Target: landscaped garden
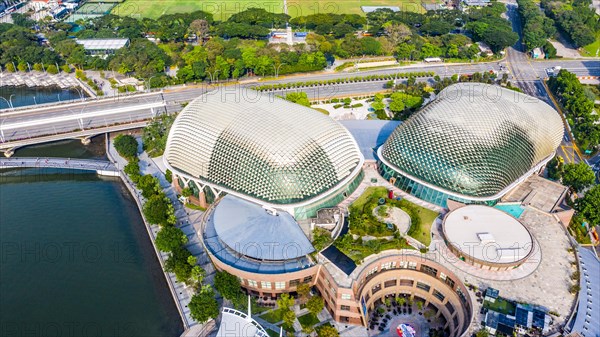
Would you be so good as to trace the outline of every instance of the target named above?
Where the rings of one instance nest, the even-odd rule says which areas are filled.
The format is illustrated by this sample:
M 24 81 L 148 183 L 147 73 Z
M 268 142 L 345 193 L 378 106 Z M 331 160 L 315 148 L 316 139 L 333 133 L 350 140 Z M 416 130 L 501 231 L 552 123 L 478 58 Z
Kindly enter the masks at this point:
M 298 321 L 299 321 L 302 327 L 311 327 L 315 325 L 321 321 L 315 315 L 311 313 L 308 313 L 304 315 L 299 317 L 298 316 Z
M 484 302 L 484 308 L 485 308 L 501 313 L 508 315 L 514 315 L 516 310 L 516 306 L 511 302 L 499 297 L 499 298 L 495 299 L 495 302 L 485 301 Z
M 260 317 L 266 321 L 270 323 L 275 324 L 283 320 L 283 313 L 281 309 L 277 309 L 270 311 L 263 314 Z
M 410 227 L 407 234 L 427 246 L 430 244 L 430 228 L 438 213 L 412 203 L 404 199 L 399 200 L 388 198 L 388 190 L 384 187 L 370 187 L 349 206 L 349 233 L 335 241 L 335 246 L 356 262 L 360 262 L 367 256 L 389 249 L 414 249 L 398 231 L 396 225 L 383 222 L 379 219 L 385 218 L 394 208 L 398 208 L 410 216 Z

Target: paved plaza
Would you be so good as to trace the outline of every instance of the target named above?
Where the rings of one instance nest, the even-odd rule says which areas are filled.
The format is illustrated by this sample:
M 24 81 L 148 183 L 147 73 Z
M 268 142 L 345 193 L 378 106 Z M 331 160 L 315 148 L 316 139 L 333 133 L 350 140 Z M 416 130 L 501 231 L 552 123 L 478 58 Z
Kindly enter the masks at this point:
M 428 337 L 430 328 L 436 328 L 444 326 L 442 320 L 434 317 L 429 323 L 427 317 L 426 319 L 414 305 L 412 314 L 398 314 L 394 315 L 393 312 L 388 312 L 390 319 L 388 319 L 383 331 L 381 331 L 376 327 L 373 329 L 369 329 L 369 336 L 378 337 L 399 337 L 395 329 L 401 324 L 409 324 L 415 331 L 415 337 Z
M 539 211 L 531 207 L 527 207 L 519 219 L 530 231 L 539 245 L 539 251 L 535 253 L 527 263 L 538 265 L 532 273 L 526 277 L 510 280 L 506 279 L 506 272 L 480 271 L 477 277 L 462 269 L 457 268 L 456 264 L 449 263 L 438 250 L 427 255 L 451 269 L 464 283 L 479 287 L 470 293 L 475 305 L 475 323 L 479 323 L 478 313 L 483 303 L 476 302 L 475 292 L 491 287 L 500 290 L 500 296 L 514 301 L 542 306 L 549 311 L 558 313 L 559 317 L 553 316 L 553 325 L 562 324 L 567 320 L 576 297 L 569 292 L 569 288 L 572 283 L 570 276 L 576 270 L 574 253 L 572 252 L 569 240 L 562 225 L 551 215 Z

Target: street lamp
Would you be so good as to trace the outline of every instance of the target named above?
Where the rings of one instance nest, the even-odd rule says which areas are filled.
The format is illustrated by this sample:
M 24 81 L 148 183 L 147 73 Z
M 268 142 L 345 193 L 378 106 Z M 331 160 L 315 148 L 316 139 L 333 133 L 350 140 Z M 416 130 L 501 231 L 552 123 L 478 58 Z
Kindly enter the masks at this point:
M 355 71 L 358 71 L 358 66 L 361 61 L 367 56 L 363 54 L 363 55 L 358 61 L 355 65 Z
M 84 97 L 81 90 L 78 87 L 74 86 L 70 87 L 74 89 L 79 93 L 79 94 L 81 101 L 84 101 Z
M 0 97 L 1 98 L 5 101 L 7 102 L 9 110 L 10 109 L 12 109 L 12 106 L 10 102 L 5 98 L 1 96 Z
M 149 79 L 145 81 L 146 85 L 146 92 L 149 92 L 151 88 L 151 79 L 157 76 L 155 75 L 154 75 L 149 78 Z
M 216 77 L 216 75 L 219 71 L 219 69 L 216 70 L 216 71 L 211 74 L 211 72 L 208 72 L 209 75 L 211 79 L 211 83 L 213 82 L 215 77 Z
M 278 76 L 279 68 L 284 64 L 286 63 L 280 63 L 276 68 L 275 65 L 271 65 L 274 67 L 275 71 L 275 77 L 278 78 Z

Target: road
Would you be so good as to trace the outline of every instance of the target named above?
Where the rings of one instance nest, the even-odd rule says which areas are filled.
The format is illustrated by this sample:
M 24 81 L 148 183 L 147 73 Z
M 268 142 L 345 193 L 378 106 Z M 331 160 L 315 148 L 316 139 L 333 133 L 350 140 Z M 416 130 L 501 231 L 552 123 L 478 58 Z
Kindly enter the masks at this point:
M 507 3 L 507 15 L 513 26 L 513 30 L 519 34 L 519 39 L 514 46 L 507 48 L 507 52 L 506 63 L 512 74 L 512 81 L 527 94 L 544 101 L 559 110 L 556 102 L 549 96 L 548 89 L 544 86 L 543 79 L 547 76 L 545 69 L 558 64 L 562 67 L 576 73 L 579 76 L 597 76 L 597 69 L 600 65 L 597 60 L 567 61 L 563 60 L 551 62 L 531 61 L 525 53 L 525 47 L 522 39 L 523 35 L 522 26 L 515 3 Z M 583 160 L 577 151 L 566 122 L 563 120 L 565 124 L 563 141 L 557 150 L 557 154 L 565 159 L 566 163 L 573 162 L 578 162 Z M 588 70 L 582 72 L 581 66 Z M 572 68 L 573 65 L 581 67 Z

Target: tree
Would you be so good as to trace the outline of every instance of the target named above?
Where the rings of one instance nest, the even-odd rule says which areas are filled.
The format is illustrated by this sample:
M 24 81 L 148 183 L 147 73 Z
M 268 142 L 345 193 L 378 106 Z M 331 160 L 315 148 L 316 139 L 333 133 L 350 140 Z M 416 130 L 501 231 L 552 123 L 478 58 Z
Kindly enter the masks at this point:
M 378 111 L 380 110 L 384 110 L 385 106 L 384 103 L 380 102 L 375 102 L 371 104 L 371 106 L 374 110 Z
M 316 316 L 319 313 L 323 310 L 324 306 L 324 301 L 322 297 L 318 296 L 313 296 L 307 301 L 306 306 L 306 307 L 309 311 L 311 313 Z
M 47 73 L 52 74 L 58 74 L 59 70 L 56 65 L 52 64 L 46 68 Z
M 586 192 L 584 197 L 577 199 L 576 206 L 577 211 L 582 215 L 593 225 L 600 224 L 600 185 L 594 185 L 590 190 Z
M 301 303 L 306 303 L 307 300 L 311 290 L 311 286 L 309 284 L 305 283 L 302 283 L 297 286 L 296 291 L 297 292 L 300 299 Z
M 137 183 L 137 187 L 142 190 L 142 196 L 147 199 L 154 195 L 158 194 L 161 190 L 158 179 L 151 175 L 143 175 L 138 179 Z
M 486 328 L 482 328 L 476 332 L 475 336 L 478 337 L 488 337 L 489 335 L 488 330 Z
M 289 326 L 293 326 L 294 322 L 296 318 L 295 312 L 289 309 L 288 310 L 284 310 L 282 314 L 282 319 L 285 325 Z
M 203 38 L 208 34 L 209 30 L 209 25 L 207 20 L 200 19 L 196 19 L 190 23 L 189 29 L 196 34 L 199 38 Z
M 181 194 L 184 197 L 188 197 L 192 196 L 193 193 L 191 189 L 192 188 L 186 187 L 182 189 Z
M 405 42 L 409 39 L 412 34 L 410 29 L 406 24 L 401 23 L 394 24 L 390 23 L 388 24 L 384 24 L 384 28 L 385 32 L 390 40 L 391 43 L 395 45 L 399 44 L 401 42 Z
M 518 40 L 518 34 L 513 31 L 510 27 L 502 26 L 489 26 L 486 30 L 483 35 L 483 41 L 489 45 L 493 52 L 497 53 L 507 47 L 514 45 Z
M 159 193 L 161 194 L 152 195 L 143 206 L 143 213 L 147 221 L 153 224 L 166 225 L 175 223 L 175 219 L 174 214 L 173 207 L 168 198 L 163 193 Z
M 206 275 L 206 271 L 198 265 L 194 265 L 192 268 L 191 272 L 190 281 L 191 285 L 195 287 L 199 287 L 202 283 Z
M 292 102 L 309 107 L 310 107 L 310 103 L 308 99 L 307 94 L 304 92 L 293 92 L 286 94 L 286 95 L 285 99 Z
M 29 19 L 29 15 L 18 13 L 13 13 L 12 15 L 11 13 L 11 18 L 14 24 L 21 27 L 28 28 L 32 27 L 35 22 L 36 21 Z
M 579 192 L 588 187 L 592 185 L 595 181 L 595 177 L 594 172 L 589 165 L 584 162 L 580 162 L 576 164 L 574 163 L 565 164 L 564 166 L 562 180 L 563 184 L 570 187 L 577 192 Z
M 141 177 L 139 169 L 139 161 L 137 160 L 131 160 L 124 168 L 124 172 L 131 178 L 133 182 L 137 184 L 137 183 Z
M 214 287 L 221 295 L 224 298 L 232 301 L 238 298 L 242 294 L 239 279 L 235 276 L 225 271 L 217 271 L 215 275 L 214 282 Z
M 190 310 L 190 314 L 193 319 L 202 324 L 208 321 L 208 320 L 216 318 L 219 314 L 219 306 L 215 298 L 214 292 L 210 285 L 206 285 L 197 293 L 193 296 L 188 306 Z
M 118 153 L 127 160 L 131 160 L 132 158 L 136 157 L 138 149 L 138 142 L 133 136 L 129 135 L 119 135 L 114 139 L 113 143 Z
M 546 166 L 548 175 L 548 178 L 554 180 L 558 180 L 561 178 L 563 171 L 564 159 L 560 156 L 556 156 L 550 160 Z
M 322 327 L 318 328 L 317 329 L 317 333 L 318 337 L 338 337 L 340 336 L 338 331 L 331 325 L 323 325 Z
M 175 115 L 161 114 L 160 116 L 153 118 L 151 122 L 143 129 L 142 139 L 144 150 L 153 156 L 158 156 L 162 155 L 165 149 L 168 134 L 175 118 Z
M 290 294 L 284 293 L 280 295 L 279 299 L 276 300 L 278 307 L 284 310 L 288 309 L 289 310 L 294 304 L 294 298 L 289 295 Z
M 181 247 L 187 243 L 188 239 L 186 235 L 180 229 L 173 226 L 164 226 L 158 233 L 155 240 L 156 245 L 159 250 L 165 252 L 171 252 Z
M 170 256 L 165 262 L 165 271 L 169 272 L 174 273 L 178 282 L 190 283 L 192 274 L 193 265 L 189 263 L 188 258 L 193 257 L 188 250 L 182 247 L 178 247 L 172 251 Z

